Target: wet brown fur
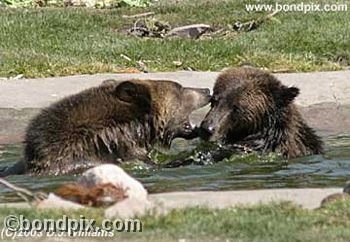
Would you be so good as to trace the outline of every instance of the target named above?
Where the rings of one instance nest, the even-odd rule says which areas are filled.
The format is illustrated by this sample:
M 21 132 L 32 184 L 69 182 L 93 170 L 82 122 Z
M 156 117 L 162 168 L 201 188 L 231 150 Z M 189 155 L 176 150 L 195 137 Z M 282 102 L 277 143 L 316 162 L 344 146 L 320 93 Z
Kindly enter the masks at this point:
M 210 126 L 214 127 L 215 131 L 210 135 L 204 135 L 205 139 L 216 140 L 221 140 L 225 143 L 230 144 L 242 144 L 264 153 L 269 152 L 277 152 L 288 158 L 292 158 L 314 154 L 320 154 L 323 152 L 321 139 L 315 133 L 306 123 L 293 102 L 294 98 L 299 94 L 299 89 L 295 87 L 286 87 L 272 75 L 266 72 L 252 68 L 233 68 L 225 71 L 219 75 L 215 83 L 211 109 L 205 118 L 202 123 L 202 127 L 205 131 Z
M 100 86 L 92 88 L 66 98 L 42 110 L 39 115 L 32 120 L 27 129 L 25 140 L 24 159 L 0 175 L 17 174 L 27 172 L 38 174 L 59 174 L 79 172 L 89 167 L 102 163 L 118 163 L 124 160 L 139 159 L 149 162 L 147 154 L 154 145 L 168 147 L 175 137 L 191 138 L 193 135 L 188 125 L 190 113 L 208 103 L 210 98 L 208 89 L 186 88 L 175 82 L 167 81 L 133 80 L 123 82 L 109 81 Z

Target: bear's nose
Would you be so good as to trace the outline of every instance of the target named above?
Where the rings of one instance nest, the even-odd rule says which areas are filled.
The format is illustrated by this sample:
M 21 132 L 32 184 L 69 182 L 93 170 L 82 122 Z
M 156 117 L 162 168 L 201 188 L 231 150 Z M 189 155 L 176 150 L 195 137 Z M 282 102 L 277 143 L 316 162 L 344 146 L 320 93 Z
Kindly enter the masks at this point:
M 213 126 L 208 126 L 206 129 L 208 132 L 213 133 L 215 129 L 214 128 Z
M 202 136 L 210 136 L 214 133 L 215 129 L 215 127 L 207 122 L 203 121 L 205 122 L 202 122 L 200 127 L 201 129 Z

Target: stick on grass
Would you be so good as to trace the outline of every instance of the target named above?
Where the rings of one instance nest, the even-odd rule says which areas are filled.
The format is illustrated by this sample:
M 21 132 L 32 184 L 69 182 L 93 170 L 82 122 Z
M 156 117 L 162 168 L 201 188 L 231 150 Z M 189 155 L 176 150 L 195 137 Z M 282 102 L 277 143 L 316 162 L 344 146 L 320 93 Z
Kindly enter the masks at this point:
M 47 198 L 47 194 L 43 193 L 34 193 L 27 189 L 19 187 L 1 178 L 0 179 L 0 184 L 14 191 L 20 197 L 25 201 L 28 203 L 30 203 L 34 200 L 35 201 L 39 201 L 44 199 Z

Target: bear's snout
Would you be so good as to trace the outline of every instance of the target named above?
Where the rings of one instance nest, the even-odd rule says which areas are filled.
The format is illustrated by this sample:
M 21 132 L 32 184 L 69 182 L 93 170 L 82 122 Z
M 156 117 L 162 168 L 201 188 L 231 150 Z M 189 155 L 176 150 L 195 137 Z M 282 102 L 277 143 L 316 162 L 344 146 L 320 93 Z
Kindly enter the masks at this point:
M 199 135 L 201 138 L 205 140 L 209 140 L 212 135 L 214 134 L 215 130 L 215 126 L 206 120 L 205 120 L 201 123 L 199 131 Z

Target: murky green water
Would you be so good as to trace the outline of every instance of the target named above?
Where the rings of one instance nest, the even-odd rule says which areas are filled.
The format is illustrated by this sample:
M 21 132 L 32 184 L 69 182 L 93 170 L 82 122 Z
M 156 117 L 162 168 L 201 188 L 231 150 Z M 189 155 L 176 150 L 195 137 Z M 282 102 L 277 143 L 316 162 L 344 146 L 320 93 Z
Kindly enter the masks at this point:
M 343 186 L 346 181 L 350 179 L 350 135 L 341 135 L 326 138 L 326 153 L 323 157 L 319 155 L 306 157 L 285 162 L 244 162 L 243 160 L 232 162 L 220 162 L 216 164 L 203 166 L 191 165 L 186 167 L 162 169 L 148 169 L 143 166 L 124 166 L 125 169 L 144 184 L 148 191 L 152 193 L 178 191 L 222 190 L 269 188 L 287 188 L 310 187 L 326 187 Z M 17 185 L 29 188 L 32 190 L 39 190 L 50 191 L 64 182 L 77 180 L 77 177 L 71 176 L 45 177 L 34 177 L 23 175 L 21 176 L 13 176 L 6 178 L 11 182 Z M 8 146 L 0 146 L 0 166 L 8 165 L 20 159 L 21 155 L 21 145 L 10 145 Z M 0 202 L 19 200 L 12 192 L 0 186 Z M 177 148 L 186 147 L 188 144 L 181 143 Z

